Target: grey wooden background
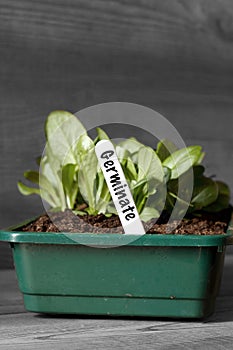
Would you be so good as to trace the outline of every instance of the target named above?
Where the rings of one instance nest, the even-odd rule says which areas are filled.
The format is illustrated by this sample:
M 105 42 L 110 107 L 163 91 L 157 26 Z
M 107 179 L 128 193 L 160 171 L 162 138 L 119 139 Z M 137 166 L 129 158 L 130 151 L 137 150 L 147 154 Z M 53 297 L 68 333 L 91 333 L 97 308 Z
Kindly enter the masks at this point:
M 40 200 L 35 197 L 23 197 L 17 192 L 16 181 L 22 178 L 23 171 L 34 167 L 34 159 L 42 152 L 44 144 L 43 131 L 43 124 L 48 113 L 55 109 L 65 109 L 73 112 L 94 104 L 112 101 L 125 101 L 137 103 L 156 109 L 170 120 L 182 135 L 187 144 L 202 144 L 207 154 L 205 163 L 210 174 L 215 174 L 233 187 L 232 165 L 233 161 L 232 147 L 233 133 L 233 2 L 229 0 L 122 0 L 118 1 L 100 0 L 52 0 L 42 1 L 20 0 L 0 0 L 0 146 L 1 152 L 0 175 L 0 226 L 4 227 L 39 213 L 43 210 Z M 11 265 L 11 257 L 7 244 L 0 244 L 0 268 Z

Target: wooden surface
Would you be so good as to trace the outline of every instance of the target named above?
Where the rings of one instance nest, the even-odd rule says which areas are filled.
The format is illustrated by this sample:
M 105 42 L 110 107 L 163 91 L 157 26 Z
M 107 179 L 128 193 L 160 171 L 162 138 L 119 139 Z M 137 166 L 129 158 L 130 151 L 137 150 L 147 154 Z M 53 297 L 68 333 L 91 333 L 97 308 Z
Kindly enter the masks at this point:
M 196 350 L 200 349 L 207 350 L 232 350 L 233 334 L 233 285 L 232 281 L 233 261 L 233 256 L 227 256 L 226 258 L 220 295 L 217 299 L 216 311 L 214 315 L 203 321 L 163 319 L 136 319 L 110 318 L 85 316 L 50 317 L 26 312 L 23 307 L 22 299 L 17 287 L 15 274 L 13 270 L 0 270 L 0 350 L 12 349 L 23 350 L 54 349 L 58 350 L 83 349 L 165 349 L 178 350 L 183 349 Z
M 74 112 L 91 105 L 111 101 L 128 101 L 154 108 L 172 122 L 188 144 L 202 144 L 205 150 L 208 174 L 215 174 L 233 187 L 233 155 L 232 151 L 233 101 L 233 2 L 229 0 L 137 0 L 133 1 L 101 0 L 51 0 L 47 1 L 11 0 L 0 0 L 0 150 L 1 154 L 0 173 L 0 227 L 11 225 L 42 212 L 43 208 L 39 198 L 33 197 L 24 197 L 18 193 L 16 182 L 23 177 L 23 171 L 35 167 L 34 159 L 42 152 L 44 146 L 43 125 L 47 114 L 53 109 L 65 109 Z M 0 268 L 11 264 L 9 251 L 5 245 L 0 244 Z

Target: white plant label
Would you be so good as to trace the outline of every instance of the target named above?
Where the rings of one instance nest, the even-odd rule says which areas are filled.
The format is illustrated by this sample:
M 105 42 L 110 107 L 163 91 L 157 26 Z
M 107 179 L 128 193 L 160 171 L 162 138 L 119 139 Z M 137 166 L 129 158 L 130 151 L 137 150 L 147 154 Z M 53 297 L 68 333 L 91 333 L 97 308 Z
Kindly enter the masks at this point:
M 99 164 L 102 170 L 111 195 L 113 201 L 117 211 L 124 230 L 125 234 L 129 234 L 144 235 L 145 231 L 141 221 L 135 204 L 129 187 L 126 180 L 124 173 L 120 164 L 116 153 L 113 144 L 108 140 L 101 140 L 96 144 L 95 149 Z

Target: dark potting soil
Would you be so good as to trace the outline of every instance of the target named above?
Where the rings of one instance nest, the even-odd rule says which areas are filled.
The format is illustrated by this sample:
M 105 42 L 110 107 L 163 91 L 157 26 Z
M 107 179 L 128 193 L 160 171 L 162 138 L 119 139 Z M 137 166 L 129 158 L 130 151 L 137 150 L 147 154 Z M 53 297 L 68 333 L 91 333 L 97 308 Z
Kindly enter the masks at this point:
M 102 214 L 95 216 L 88 215 L 80 216 L 75 215 L 69 209 L 64 212 L 49 213 L 49 215 L 45 214 L 41 216 L 33 222 L 21 228 L 22 231 L 39 232 L 60 232 L 101 233 L 124 233 L 118 216 L 114 215 L 107 217 Z M 144 226 L 147 233 L 154 234 L 158 233 L 163 234 L 171 233 L 172 234 L 184 234 L 207 235 L 221 234 L 225 233 L 231 214 L 231 209 L 214 214 L 204 213 L 200 213 L 200 216 L 184 219 L 180 222 L 173 221 L 172 223 L 167 223 L 168 217 L 164 212 L 156 223 L 150 222 L 144 223 Z

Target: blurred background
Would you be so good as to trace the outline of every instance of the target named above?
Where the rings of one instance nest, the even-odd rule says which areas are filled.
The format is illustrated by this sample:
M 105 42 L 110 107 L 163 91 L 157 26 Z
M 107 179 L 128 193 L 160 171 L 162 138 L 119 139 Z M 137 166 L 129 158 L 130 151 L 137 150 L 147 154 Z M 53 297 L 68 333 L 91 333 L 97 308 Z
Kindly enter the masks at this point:
M 121 101 L 132 102 L 153 108 L 162 114 L 177 128 L 187 145 L 196 144 L 202 145 L 206 153 L 205 163 L 208 174 L 215 174 L 233 188 L 233 35 L 233 2 L 229 0 L 94 0 L 46 0 L 42 1 L 22 0 L 0 0 L 0 146 L 1 154 L 0 177 L 0 228 L 6 227 L 43 212 L 41 200 L 36 197 L 25 197 L 19 194 L 16 184 L 19 179 L 23 179 L 23 172 L 28 169 L 36 169 L 35 159 L 44 149 L 44 122 L 49 112 L 55 109 L 63 109 L 75 112 L 88 106 L 104 102 Z M 7 244 L 0 244 L 0 268 L 12 266 L 11 253 Z

